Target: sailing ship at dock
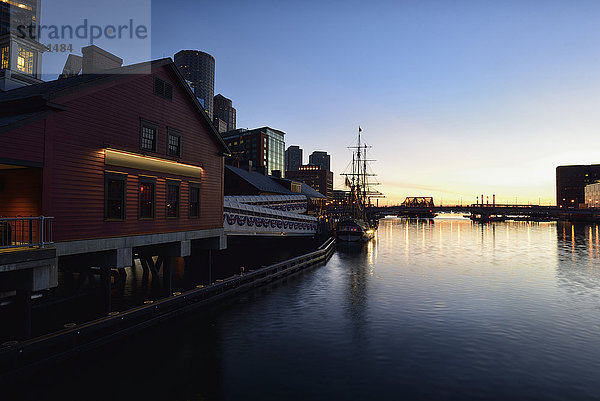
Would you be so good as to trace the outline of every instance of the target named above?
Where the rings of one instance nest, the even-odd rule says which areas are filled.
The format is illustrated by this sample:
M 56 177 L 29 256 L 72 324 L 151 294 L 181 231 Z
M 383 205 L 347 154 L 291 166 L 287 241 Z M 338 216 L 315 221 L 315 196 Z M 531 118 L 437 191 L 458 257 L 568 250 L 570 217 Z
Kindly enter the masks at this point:
M 347 242 L 366 242 L 373 238 L 378 225 L 378 221 L 374 216 L 370 216 L 368 212 L 371 197 L 382 197 L 381 193 L 371 188 L 378 183 L 372 182 L 372 177 L 377 176 L 369 171 L 369 167 L 368 162 L 373 161 L 367 159 L 367 150 L 372 147 L 362 141 L 361 134 L 362 130 L 359 126 L 358 135 L 358 140 L 356 146 L 352 146 L 352 161 L 350 167 L 350 171 L 341 175 L 345 175 L 345 184 L 348 189 L 346 201 L 344 204 L 344 212 L 338 221 L 336 227 L 336 236 L 338 241 Z

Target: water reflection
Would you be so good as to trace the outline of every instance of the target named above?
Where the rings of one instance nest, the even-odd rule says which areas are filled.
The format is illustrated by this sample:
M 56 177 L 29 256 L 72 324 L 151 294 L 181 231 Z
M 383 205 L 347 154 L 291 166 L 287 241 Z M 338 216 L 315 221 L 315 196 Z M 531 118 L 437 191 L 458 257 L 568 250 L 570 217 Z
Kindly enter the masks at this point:
M 115 372 L 123 399 L 252 399 L 269 400 L 292 399 L 369 399 L 386 400 L 409 399 L 528 399 L 551 400 L 598 399 L 597 386 L 600 351 L 598 313 L 600 309 L 599 226 L 563 223 L 499 222 L 477 225 L 466 219 L 413 220 L 388 219 L 381 221 L 376 240 L 357 247 L 339 246 L 329 263 L 266 288 L 257 289 L 236 300 L 145 335 L 106 357 L 98 356 L 97 367 L 89 366 L 75 380 L 91 389 L 107 371 Z M 156 388 L 156 376 L 144 372 L 163 372 L 161 391 L 139 390 Z M 65 384 L 52 375 L 47 374 L 46 382 Z M 123 374 L 123 364 L 132 375 Z
M 369 280 L 372 274 L 373 256 L 376 241 L 372 240 L 367 243 L 351 244 L 338 244 L 338 254 L 340 262 L 346 267 L 348 280 L 347 303 L 345 310 L 350 320 L 351 324 L 353 341 L 364 342 L 367 337 L 367 310 L 368 288 Z
M 599 244 L 600 240 L 598 224 L 578 224 L 566 222 L 559 222 L 557 225 L 557 231 L 558 253 L 559 263 L 557 271 L 557 277 L 559 280 L 559 285 L 570 293 L 576 296 L 589 296 L 597 299 L 598 294 L 589 291 L 600 287 L 600 248 Z

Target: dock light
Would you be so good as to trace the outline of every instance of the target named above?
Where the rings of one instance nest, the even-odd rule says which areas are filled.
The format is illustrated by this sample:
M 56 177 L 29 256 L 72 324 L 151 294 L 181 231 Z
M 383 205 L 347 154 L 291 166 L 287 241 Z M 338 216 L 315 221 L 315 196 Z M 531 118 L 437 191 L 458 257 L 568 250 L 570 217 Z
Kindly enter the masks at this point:
M 172 295 L 175 296 L 181 295 L 181 292 L 173 292 Z
M 198 285 L 195 287 L 199 289 L 204 288 L 204 285 Z
M 107 315 L 111 316 L 115 316 L 119 314 L 121 312 L 117 311 L 112 311 L 114 312 L 111 312 Z
M 151 304 L 155 301 L 151 300 L 147 300 L 142 303 L 144 304 Z

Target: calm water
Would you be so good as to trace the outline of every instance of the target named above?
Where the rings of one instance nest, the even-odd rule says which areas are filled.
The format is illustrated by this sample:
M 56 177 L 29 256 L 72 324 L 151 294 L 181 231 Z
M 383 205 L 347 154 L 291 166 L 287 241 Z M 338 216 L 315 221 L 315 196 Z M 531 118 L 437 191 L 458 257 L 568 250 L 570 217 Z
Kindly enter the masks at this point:
M 53 392 L 90 399 L 121 399 L 209 400 L 216 399 L 304 400 L 497 399 L 579 400 L 600 398 L 600 235 L 598 227 L 551 223 L 494 223 L 482 226 L 463 219 L 437 219 L 431 222 L 382 219 L 376 240 L 361 250 L 339 248 L 328 264 L 248 294 L 229 303 L 149 331 L 125 343 L 92 355 L 92 363 L 77 362 L 68 375 L 45 376 Z M 31 390 L 30 398 L 48 394 L 43 390 Z

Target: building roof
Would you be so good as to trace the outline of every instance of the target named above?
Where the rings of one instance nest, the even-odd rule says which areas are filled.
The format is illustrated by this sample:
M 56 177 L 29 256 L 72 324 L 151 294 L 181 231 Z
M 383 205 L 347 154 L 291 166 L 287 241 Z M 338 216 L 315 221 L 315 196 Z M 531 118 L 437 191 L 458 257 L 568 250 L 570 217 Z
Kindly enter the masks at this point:
M 31 118 L 40 115 L 44 115 L 47 113 L 41 112 L 34 112 L 30 113 L 24 113 L 15 115 L 5 116 L 0 116 L 0 128 L 3 128 Z
M 288 179 L 269 176 L 267 176 L 257 172 L 249 172 L 248 170 L 226 165 L 225 167 L 233 173 L 237 175 L 260 191 L 288 195 L 298 195 L 298 193 L 289 190 L 278 182 L 295 182 L 302 185 L 300 194 L 313 199 L 325 199 L 326 197 L 308 185 L 300 182 Z
M 325 196 L 307 184 L 298 181 L 292 180 L 285 178 L 277 178 L 277 180 L 279 180 L 291 182 L 296 182 L 300 184 L 301 184 L 301 194 L 313 199 L 326 199 L 326 196 Z
M 156 60 L 130 65 L 109 70 L 101 74 L 89 74 L 70 77 L 22 87 L 0 93 L 0 114 L 4 116 L 18 114 L 31 113 L 45 109 L 60 108 L 60 105 L 56 105 L 52 100 L 70 93 L 84 90 L 93 86 L 132 75 L 148 73 L 154 69 L 165 66 L 169 68 L 177 78 L 184 89 L 206 122 L 209 129 L 224 153 L 230 153 L 229 149 L 210 120 L 207 114 L 175 65 L 170 58 Z
M 278 133 L 285 136 L 285 132 L 266 126 L 258 128 L 251 129 L 239 128 L 234 130 L 221 133 L 222 138 L 227 138 L 247 135 L 254 134 L 258 132 L 266 132 L 267 129 Z
M 250 172 L 247 170 L 239 168 L 232 166 L 226 165 L 225 167 L 233 173 L 253 186 L 260 191 L 265 192 L 275 193 L 289 195 L 295 194 L 295 193 L 287 189 L 275 181 L 273 178 L 257 172 Z

